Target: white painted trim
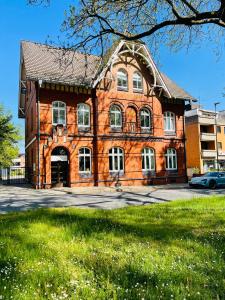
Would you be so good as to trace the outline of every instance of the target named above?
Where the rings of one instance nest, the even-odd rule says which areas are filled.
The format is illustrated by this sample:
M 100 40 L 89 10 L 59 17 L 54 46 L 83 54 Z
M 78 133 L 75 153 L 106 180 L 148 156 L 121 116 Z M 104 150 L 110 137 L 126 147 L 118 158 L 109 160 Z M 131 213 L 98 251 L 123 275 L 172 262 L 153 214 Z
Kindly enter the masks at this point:
M 68 159 L 67 155 L 51 155 L 51 160 L 52 162 L 61 161 L 68 161 Z
M 36 140 L 36 136 L 25 146 L 25 150 Z

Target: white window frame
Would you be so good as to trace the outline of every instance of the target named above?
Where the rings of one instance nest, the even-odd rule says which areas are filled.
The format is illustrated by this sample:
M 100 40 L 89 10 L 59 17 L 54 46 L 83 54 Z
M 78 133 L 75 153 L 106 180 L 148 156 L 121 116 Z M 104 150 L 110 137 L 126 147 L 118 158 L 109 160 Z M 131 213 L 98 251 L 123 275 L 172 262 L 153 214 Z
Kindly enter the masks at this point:
M 165 111 L 167 112 L 164 112 L 164 131 L 167 132 L 174 132 L 172 133 L 176 132 L 176 118 L 175 113 L 169 111 Z M 167 128 L 167 126 L 169 122 L 169 126 Z
M 172 148 L 168 148 L 165 154 L 166 160 L 166 170 L 177 170 L 177 153 L 176 149 Z M 170 163 L 170 157 L 171 159 L 172 165 L 170 166 L 169 167 Z M 174 162 L 174 157 L 175 159 L 175 165 Z
M 133 91 L 142 92 L 143 90 L 143 78 L 141 74 L 137 71 L 136 70 L 133 74 Z M 137 87 L 134 87 L 134 83 L 136 80 Z M 140 87 L 138 87 L 139 85 L 140 83 Z
M 54 125 L 58 125 L 62 124 L 62 125 L 66 126 L 67 114 L 67 108 L 66 103 L 62 101 L 56 100 L 57 101 L 53 101 L 52 104 L 52 124 Z M 65 111 L 65 118 L 64 123 L 58 123 L 60 122 L 55 123 L 54 120 L 54 110 L 57 110 L 58 114 L 58 120 L 59 118 L 59 111 L 63 111 L 61 110 Z M 61 103 L 65 106 L 63 107 L 54 107 L 54 103 L 55 104 L 57 103 Z
M 90 106 L 85 103 L 79 103 L 77 106 L 77 120 L 78 128 L 90 128 Z M 87 111 L 88 113 L 88 125 L 85 125 L 84 122 L 84 116 Z M 82 113 L 82 118 L 83 124 L 79 124 L 79 113 Z
M 79 173 L 84 174 L 91 174 L 92 170 L 92 160 L 91 149 L 87 147 L 81 147 L 80 149 L 79 147 L 78 156 L 78 161 Z M 88 171 L 86 171 L 86 161 L 85 160 L 88 156 L 90 159 L 90 170 Z M 85 170 L 83 171 L 80 170 L 80 158 L 83 157 L 84 159 L 84 168 Z M 80 153 L 80 152 L 83 148 L 84 149 L 84 153 Z M 86 150 L 90 151 L 88 152 L 90 153 L 86 153 Z
M 128 90 L 128 74 L 126 70 L 121 68 L 117 71 L 117 89 L 120 90 Z M 119 85 L 119 77 L 122 82 L 125 81 L 126 81 L 126 85 Z
M 109 172 L 112 173 L 124 173 L 124 152 L 122 148 L 118 147 L 112 147 L 109 151 Z M 117 157 L 118 161 L 118 169 L 115 169 L 115 157 Z M 122 158 L 123 169 L 120 169 L 120 160 L 121 156 Z M 110 157 L 112 160 L 112 170 L 110 170 Z M 120 152 L 121 151 L 123 152 Z
M 110 108 L 110 127 L 113 128 L 122 128 L 122 122 L 123 124 L 122 117 L 122 111 L 119 105 L 116 104 L 112 104 Z M 120 114 L 120 122 L 119 126 L 118 124 L 112 124 L 112 120 L 111 116 L 112 112 L 115 116 L 118 114 Z M 119 108 L 117 109 L 119 110 L 116 110 L 112 111 L 113 107 Z M 116 121 L 116 116 L 115 119 Z
M 151 171 L 155 171 L 155 150 L 153 148 L 148 147 L 144 148 L 142 150 L 141 156 L 142 154 L 142 163 L 144 159 L 144 168 L 142 168 L 142 171 L 146 172 Z M 149 169 L 146 167 L 147 165 L 146 161 L 148 156 L 149 160 L 149 167 L 150 167 Z M 152 159 L 153 161 L 153 163 L 154 167 L 152 168 L 151 169 L 152 163 Z M 143 167 L 143 162 L 142 165 Z
M 147 108 L 145 107 L 141 109 L 140 112 L 140 121 L 141 129 L 150 130 L 151 128 L 151 111 Z M 144 117 L 148 116 L 149 118 L 149 127 L 143 126 L 142 127 L 141 121 L 142 113 L 144 113 Z

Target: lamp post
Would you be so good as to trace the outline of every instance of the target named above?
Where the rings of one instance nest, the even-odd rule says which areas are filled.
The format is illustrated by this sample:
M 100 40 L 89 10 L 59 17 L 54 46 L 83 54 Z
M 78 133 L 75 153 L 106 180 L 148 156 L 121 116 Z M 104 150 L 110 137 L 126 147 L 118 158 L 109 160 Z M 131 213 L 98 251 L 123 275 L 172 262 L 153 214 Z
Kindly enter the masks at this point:
M 216 159 L 217 171 L 219 171 L 219 167 L 218 160 L 219 162 L 218 155 L 219 157 L 218 152 L 218 146 L 217 131 L 217 105 L 221 104 L 219 103 L 221 102 L 216 102 L 214 103 L 215 109 L 215 122 L 216 138 Z

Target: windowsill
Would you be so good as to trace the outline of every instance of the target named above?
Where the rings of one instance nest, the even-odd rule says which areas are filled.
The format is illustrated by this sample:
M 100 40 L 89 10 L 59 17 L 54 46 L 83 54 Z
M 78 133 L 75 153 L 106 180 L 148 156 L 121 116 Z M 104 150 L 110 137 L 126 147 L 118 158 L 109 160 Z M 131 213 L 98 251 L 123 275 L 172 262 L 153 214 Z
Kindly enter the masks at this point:
M 150 133 L 153 131 L 149 128 L 141 128 L 141 133 Z
M 110 127 L 111 131 L 114 132 L 122 132 L 122 127 Z
M 90 127 L 78 127 L 78 132 L 86 132 L 90 131 Z
M 142 94 L 143 93 L 143 89 L 133 89 L 133 92 L 136 93 L 141 93 Z
M 128 91 L 128 87 L 118 87 L 117 85 L 117 90 L 120 91 L 126 91 L 127 92 Z
M 164 131 L 164 134 L 167 136 L 176 136 L 176 131 Z
M 148 170 L 150 171 L 146 170 L 147 171 L 143 170 L 142 169 L 142 173 L 144 177 L 155 177 L 156 175 L 156 174 L 155 170 Z
M 92 176 L 92 174 L 91 173 L 87 173 L 83 172 L 85 173 L 79 172 L 79 176 L 82 178 L 91 178 Z
M 116 171 L 110 171 L 109 173 L 111 177 L 117 177 L 117 178 L 125 176 L 124 175 L 124 171 L 118 171 L 120 172 Z
M 178 170 L 177 169 L 173 169 L 169 170 L 167 168 L 166 172 L 170 174 L 177 174 L 178 172 Z

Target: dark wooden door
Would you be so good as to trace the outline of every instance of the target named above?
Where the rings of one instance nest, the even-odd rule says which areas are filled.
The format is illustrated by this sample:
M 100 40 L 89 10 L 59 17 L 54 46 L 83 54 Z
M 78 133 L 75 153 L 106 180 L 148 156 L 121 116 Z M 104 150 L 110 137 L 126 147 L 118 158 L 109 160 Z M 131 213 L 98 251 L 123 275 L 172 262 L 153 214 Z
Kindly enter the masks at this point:
M 52 162 L 51 163 L 51 176 L 52 186 L 54 187 L 68 186 L 68 161 L 54 161 Z

